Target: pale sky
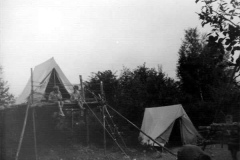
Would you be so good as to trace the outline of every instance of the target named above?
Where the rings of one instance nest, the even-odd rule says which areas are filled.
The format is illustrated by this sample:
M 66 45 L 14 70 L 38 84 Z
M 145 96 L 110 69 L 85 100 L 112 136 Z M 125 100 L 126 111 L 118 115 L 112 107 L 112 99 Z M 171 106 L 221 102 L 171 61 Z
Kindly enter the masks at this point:
M 201 32 L 205 32 L 206 28 L 201 28 L 201 22 L 198 18 L 196 12 L 200 12 L 201 4 L 196 4 L 194 0 L 1 0 L 0 5 L 0 63 L 4 69 L 4 79 L 9 82 L 10 92 L 17 96 L 21 93 L 27 82 L 30 77 L 30 69 L 39 64 L 53 57 L 56 61 L 67 77 L 73 83 L 79 83 L 79 75 L 83 75 L 83 80 L 87 80 L 93 71 L 94 72 L 109 70 L 120 72 L 123 66 L 133 69 L 145 62 L 147 67 L 156 67 L 161 64 L 164 72 L 170 77 L 176 79 L 176 66 L 178 57 L 178 53 L 184 34 L 184 30 L 193 27 L 198 27 Z

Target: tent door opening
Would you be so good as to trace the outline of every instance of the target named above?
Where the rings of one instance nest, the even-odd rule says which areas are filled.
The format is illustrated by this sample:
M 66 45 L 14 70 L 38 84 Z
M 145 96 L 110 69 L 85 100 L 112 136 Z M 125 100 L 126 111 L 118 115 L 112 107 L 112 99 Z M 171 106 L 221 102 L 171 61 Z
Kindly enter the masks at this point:
M 60 79 L 58 74 L 55 69 L 53 69 L 51 74 L 50 77 L 49 82 L 46 88 L 45 93 L 47 99 L 48 97 L 50 92 L 53 91 L 53 87 L 56 85 L 58 86 L 64 100 L 65 99 L 70 99 L 70 96 L 64 85 Z
M 179 119 L 176 119 L 173 126 L 172 131 L 170 135 L 169 140 L 167 144 L 169 146 L 181 146 L 183 144 L 182 139 L 181 123 L 181 118 L 177 118 Z

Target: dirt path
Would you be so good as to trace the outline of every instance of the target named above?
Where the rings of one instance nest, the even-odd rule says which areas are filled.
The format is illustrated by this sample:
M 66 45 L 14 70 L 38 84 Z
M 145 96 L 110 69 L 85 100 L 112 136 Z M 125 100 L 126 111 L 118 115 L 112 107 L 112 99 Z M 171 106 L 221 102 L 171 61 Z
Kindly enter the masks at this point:
M 67 147 L 59 146 L 48 149 L 43 147 L 39 153 L 39 159 L 46 160 L 103 160 L 107 159 L 114 160 L 125 160 L 129 158 L 123 154 L 116 148 L 114 148 L 108 149 L 106 153 L 107 157 L 104 154 L 104 149 L 100 148 L 94 146 L 86 147 L 79 145 L 74 145 L 70 147 Z M 177 158 L 165 152 L 160 155 L 155 152 L 146 152 L 134 149 L 130 149 L 127 151 L 131 158 L 131 160 L 154 160 L 158 159 L 165 160 L 174 160 Z M 227 147 L 225 144 L 222 149 L 220 145 L 213 145 L 207 147 L 206 152 L 210 154 L 212 156 L 212 160 L 231 160 L 230 154 L 228 150 L 227 151 Z M 177 152 L 178 148 L 175 148 L 171 150 L 175 153 Z M 240 153 L 238 153 L 238 157 L 240 158 Z

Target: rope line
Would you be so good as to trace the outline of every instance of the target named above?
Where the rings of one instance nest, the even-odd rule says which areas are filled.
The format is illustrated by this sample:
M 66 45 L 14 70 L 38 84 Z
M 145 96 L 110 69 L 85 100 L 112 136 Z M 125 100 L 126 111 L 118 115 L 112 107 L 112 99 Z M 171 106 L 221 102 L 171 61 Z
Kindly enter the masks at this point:
M 127 149 L 127 146 L 123 139 L 123 138 L 120 133 L 118 129 L 111 116 L 106 106 L 106 111 L 111 120 L 113 124 L 115 129 L 116 129 L 116 131 L 120 138 L 121 138 L 122 142 Z
M 139 128 L 133 123 L 130 121 L 125 117 L 109 105 L 107 103 L 106 105 L 121 117 L 136 128 L 147 137 L 161 147 L 174 156 L 177 157 L 177 155 L 170 150 L 165 147 L 155 140 L 149 136 Z M 100 98 L 103 98 L 99 96 L 101 101 L 102 100 L 104 100 Z M 91 93 L 92 93 L 89 89 L 88 91 Z M 163 140 L 165 140 L 160 137 L 159 138 Z M 98 97 L 96 95 L 93 97 Z
M 141 131 L 139 132 L 143 132 L 143 134 L 147 136 L 148 138 L 149 136 L 145 134 L 147 133 L 145 133 L 140 129 L 134 124 L 125 117 L 120 114 L 120 113 L 115 110 L 109 105 L 108 104 L 106 105 L 110 107 L 108 108 L 110 108 L 114 111 L 124 119 L 127 120 L 128 124 L 129 123 L 139 130 Z M 105 101 L 105 99 L 101 99 L 103 98 L 99 95 L 99 97 L 94 94 L 94 93 L 89 90 L 87 90 L 91 93 L 92 93 L 97 101 Z M 154 140 L 152 141 L 154 142 L 160 146 L 164 148 L 165 148 L 165 147 L 161 145 Z M 159 135 L 159 138 L 163 140 L 164 142 L 165 140 L 161 137 Z M 170 151 L 169 149 L 169 152 L 171 152 L 171 154 L 176 155 Z M 148 139 L 153 139 L 151 137 Z M 168 150 L 166 147 L 167 152 Z
M 121 117 L 124 119 L 136 128 L 142 133 L 146 136 L 151 140 L 157 144 L 161 147 L 163 148 L 168 152 L 174 156 L 178 157 L 177 156 L 177 155 L 165 147 L 155 140 L 149 136 L 139 128 L 133 123 L 127 119 L 127 118 L 122 115 L 117 111 L 109 105 L 107 103 L 107 106 L 115 112 Z
M 101 121 L 90 107 L 86 102 L 85 100 L 84 102 L 87 106 L 88 108 L 92 113 L 98 121 L 106 131 L 109 135 L 114 141 L 122 152 L 123 152 L 125 156 L 129 157 L 119 144 L 116 140 L 115 138 L 114 140 L 114 138 L 109 131 L 108 131 L 106 127 L 104 127 L 103 123 Z
M 113 125 L 116 130 L 116 131 L 118 135 L 122 141 L 123 145 L 124 143 L 125 148 L 127 148 L 126 144 L 123 139 L 123 138 L 118 130 L 118 129 L 111 116 L 106 106 L 105 108 L 107 113 L 109 117 L 110 118 Z M 98 101 L 98 97 L 92 92 L 89 90 L 88 91 L 92 93 L 96 101 Z M 111 131 L 112 132 L 113 132 L 110 125 L 109 124 L 109 123 L 106 118 L 107 125 L 109 126 L 109 127 Z
M 104 120 L 106 121 L 108 128 L 109 126 L 109 129 L 111 133 L 114 137 L 116 139 L 114 131 L 111 127 L 110 124 L 107 119 Z M 100 109 L 102 113 L 102 109 L 100 107 Z

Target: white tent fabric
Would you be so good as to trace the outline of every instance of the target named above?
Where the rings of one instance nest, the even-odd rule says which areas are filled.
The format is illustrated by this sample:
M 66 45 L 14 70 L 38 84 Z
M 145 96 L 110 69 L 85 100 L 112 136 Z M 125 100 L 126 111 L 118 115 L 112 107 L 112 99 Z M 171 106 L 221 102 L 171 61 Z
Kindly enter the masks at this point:
M 177 104 L 179 105 L 166 106 L 162 107 L 146 108 L 145 111 L 141 129 L 144 132 L 149 136 L 160 143 L 164 144 L 168 142 L 174 124 L 176 120 L 176 119 L 180 118 L 180 130 L 182 138 L 182 142 L 185 144 L 192 144 L 196 143 L 197 137 L 201 137 L 201 136 L 193 125 L 190 119 L 183 108 L 181 104 Z M 153 143 L 148 137 L 141 133 L 140 132 L 140 137 L 142 141 L 142 143 L 147 144 L 153 144 Z
M 73 91 L 72 86 L 72 85 L 53 58 L 51 58 L 43 63 L 38 65 L 34 68 L 33 75 L 33 83 L 34 97 L 34 101 L 39 101 L 42 99 L 49 81 L 53 68 L 57 73 L 58 77 L 64 86 L 68 93 L 70 93 Z M 31 93 L 31 76 L 30 79 L 28 81 L 26 86 L 23 91 L 20 95 L 16 100 L 16 104 L 19 104 L 26 103 L 28 98 Z

